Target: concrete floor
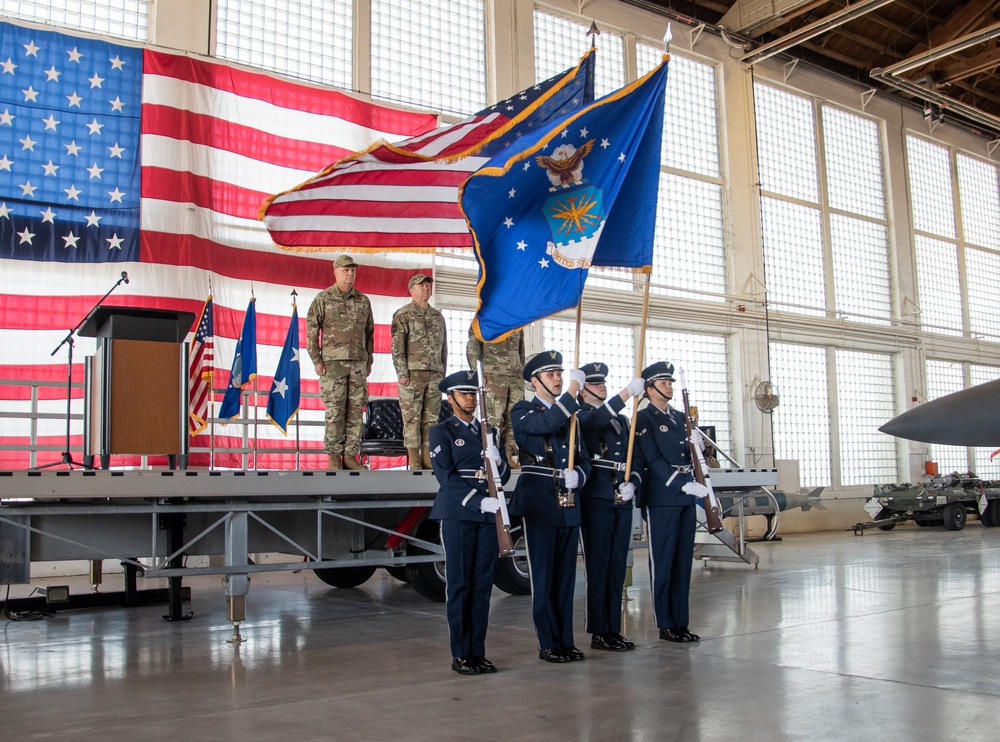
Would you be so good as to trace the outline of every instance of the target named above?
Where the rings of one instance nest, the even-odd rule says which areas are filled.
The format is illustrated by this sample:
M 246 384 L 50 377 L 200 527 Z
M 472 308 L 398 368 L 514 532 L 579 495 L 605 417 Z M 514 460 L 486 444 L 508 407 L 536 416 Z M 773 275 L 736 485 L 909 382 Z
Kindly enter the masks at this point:
M 962 532 L 901 526 L 891 533 L 790 535 L 782 542 L 752 546 L 762 556 L 759 571 L 739 564 L 695 564 L 691 627 L 704 638 L 698 646 L 660 642 L 652 620 L 644 552 L 636 552 L 635 585 L 628 589 L 625 632 L 639 647 L 625 655 L 590 651 L 582 620 L 582 568 L 577 590 L 577 644 L 589 654 L 585 662 L 554 666 L 537 660 L 528 599 L 494 592 L 487 654 L 501 669 L 492 676 L 461 677 L 450 670 L 444 605 L 431 603 L 381 571 L 358 590 L 330 589 L 309 573 L 257 575 L 251 583 L 243 646 L 232 647 L 219 578 L 191 578 L 193 621 L 171 624 L 161 619 L 165 606 L 63 612 L 38 622 L 4 622 L 0 634 L 0 734 L 5 741 L 65 736 L 78 740 L 565 740 L 995 740 L 1000 738 L 1000 616 L 1000 531 L 972 523 Z

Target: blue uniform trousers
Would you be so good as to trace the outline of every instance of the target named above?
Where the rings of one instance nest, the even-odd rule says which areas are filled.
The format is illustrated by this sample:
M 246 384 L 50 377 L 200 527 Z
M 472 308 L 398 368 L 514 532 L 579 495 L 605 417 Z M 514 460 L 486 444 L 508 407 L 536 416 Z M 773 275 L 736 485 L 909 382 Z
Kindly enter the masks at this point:
M 556 526 L 524 518 L 523 525 L 531 585 L 532 613 L 538 644 L 540 650 L 574 646 L 573 633 L 573 601 L 580 526 Z
M 480 657 L 485 655 L 485 638 L 487 631 L 491 595 L 498 554 L 498 544 L 495 524 L 452 519 L 445 519 L 440 522 L 441 540 L 445 552 L 446 602 L 452 657 Z
M 586 577 L 586 632 L 592 634 L 621 633 L 622 597 L 632 522 L 632 507 L 615 506 L 613 501 L 601 498 L 581 498 L 579 505 L 581 512 L 581 531 Z
M 661 629 L 688 626 L 689 612 L 688 605 L 694 549 L 694 538 L 697 520 L 695 504 L 680 507 L 672 506 L 643 508 L 643 516 L 647 523 L 649 542 L 649 561 L 655 618 L 657 627 Z

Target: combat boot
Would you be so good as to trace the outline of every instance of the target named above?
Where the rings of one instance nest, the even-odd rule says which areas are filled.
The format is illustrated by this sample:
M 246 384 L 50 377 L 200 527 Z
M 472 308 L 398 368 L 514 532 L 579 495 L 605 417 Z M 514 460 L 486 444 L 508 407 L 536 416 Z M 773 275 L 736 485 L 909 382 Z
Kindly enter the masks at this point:
M 408 464 L 408 468 L 411 470 L 417 470 L 422 468 L 421 457 L 419 448 L 407 448 Z
M 367 470 L 367 466 L 362 462 L 358 460 L 357 456 L 345 452 L 343 459 L 343 468 L 348 470 L 361 471 Z
M 430 458 L 429 437 L 429 428 L 422 431 L 422 445 L 420 451 L 420 461 L 423 469 L 432 469 L 432 466 Z
M 330 453 L 328 456 L 328 461 L 327 470 L 342 470 L 341 454 L 337 454 Z

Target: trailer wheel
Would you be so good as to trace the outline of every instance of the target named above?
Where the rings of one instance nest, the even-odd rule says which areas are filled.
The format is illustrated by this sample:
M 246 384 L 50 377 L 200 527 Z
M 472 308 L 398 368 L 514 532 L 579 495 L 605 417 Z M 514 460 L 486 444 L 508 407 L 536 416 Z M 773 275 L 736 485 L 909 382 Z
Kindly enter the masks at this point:
M 980 515 L 980 519 L 984 527 L 995 527 L 1000 526 L 1000 521 L 998 521 L 998 517 L 1000 517 L 1000 500 L 991 500 L 988 504 L 986 510 Z
M 329 586 L 340 588 L 353 588 L 359 586 L 368 580 L 376 570 L 376 566 L 359 566 L 355 567 L 329 568 L 317 568 L 313 570 L 317 577 Z
M 894 517 L 895 513 L 888 508 L 883 507 L 876 516 L 875 521 Z M 890 531 L 894 529 L 897 524 L 894 522 L 889 524 L 878 526 L 878 529 L 882 531 Z
M 410 582 L 407 574 L 405 565 L 398 565 L 396 566 L 386 566 L 385 569 L 389 575 L 398 580 L 405 583 Z
M 445 564 L 443 558 L 441 561 L 414 563 L 405 565 L 406 574 L 409 582 L 418 594 L 434 602 L 445 602 L 446 598 L 445 579 Z M 440 532 L 436 523 L 429 521 L 425 521 L 416 529 L 415 536 L 419 539 L 436 544 L 440 544 Z M 412 556 L 426 555 L 432 553 L 416 544 L 407 543 L 407 555 Z
M 943 525 L 947 530 L 956 531 L 960 531 L 965 527 L 967 519 L 967 512 L 964 505 L 960 503 L 949 503 L 942 508 Z
M 530 595 L 530 579 L 526 556 L 515 556 L 499 558 L 494 578 L 494 585 L 501 590 L 512 595 Z M 514 543 L 515 550 L 524 550 L 524 539 L 521 535 Z

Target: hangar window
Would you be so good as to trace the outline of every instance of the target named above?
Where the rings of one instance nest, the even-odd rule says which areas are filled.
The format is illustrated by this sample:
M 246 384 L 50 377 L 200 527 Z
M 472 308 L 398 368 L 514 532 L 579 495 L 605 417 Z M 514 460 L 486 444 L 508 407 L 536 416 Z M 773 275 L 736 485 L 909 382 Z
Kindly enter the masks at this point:
M 957 249 L 955 243 L 916 233 L 914 238 L 916 256 L 922 328 L 926 331 L 940 334 L 962 336 L 962 298 Z
M 889 354 L 872 353 L 846 350 L 836 350 L 837 395 L 837 423 L 839 431 L 839 455 L 842 486 L 890 483 L 896 481 L 898 470 L 895 438 L 878 431 L 878 427 L 896 415 L 893 386 L 892 358 Z
M 541 82 L 576 65 L 581 57 L 591 46 L 591 38 L 597 49 L 595 72 L 595 96 L 599 98 L 625 85 L 624 50 L 622 37 L 605 29 L 597 37 L 587 37 L 590 24 L 583 24 L 544 12 L 536 10 L 534 14 L 534 25 L 535 71 L 536 81 Z
M 617 394 L 634 375 L 635 359 L 633 328 L 613 325 L 590 323 L 583 323 L 581 327 L 579 355 L 580 365 L 598 361 L 607 363 L 610 369 L 607 383 L 609 394 Z M 542 324 L 544 348 L 557 350 L 563 354 L 564 368 L 564 385 L 568 385 L 568 370 L 573 368 L 574 356 L 575 322 L 558 320 L 545 320 Z
M 353 0 L 311 0 L 307 2 L 288 3 L 283 0 L 218 0 L 217 19 L 216 56 L 235 62 L 349 90 L 353 88 Z
M 973 451 L 973 469 L 981 478 L 993 480 L 1000 479 L 1000 456 L 990 459 L 995 450 L 993 447 L 975 447 Z M 1000 367 L 969 364 L 969 387 L 1000 379 Z
M 826 352 L 824 348 L 781 343 L 770 343 L 770 368 L 771 380 L 781 393 L 780 404 L 771 414 L 775 459 L 798 459 L 800 468 L 800 485 L 805 486 L 828 486 L 832 484 L 829 382 Z M 768 419 L 764 416 L 761 424 L 766 425 Z
M 466 116 L 487 106 L 485 5 L 484 0 L 437 0 L 418 2 L 407 0 L 372 0 L 371 35 L 371 84 L 373 97 L 427 108 L 458 116 Z
M 145 41 L 148 37 L 148 0 L 4 0 L 0 6 L 0 13 L 8 17 L 70 29 L 78 29 L 135 41 Z
M 959 153 L 956 158 L 964 240 L 968 243 L 995 250 L 1000 250 L 1000 186 L 998 186 L 998 168 L 994 165 Z
M 851 112 L 763 84 L 754 85 L 766 281 L 769 300 L 783 310 L 817 316 L 836 311 L 838 318 L 887 326 L 892 318 L 889 235 L 886 204 L 882 135 L 880 123 Z
M 469 367 L 466 352 L 468 340 L 468 332 L 474 316 L 474 311 L 441 308 L 440 310 L 444 316 L 447 330 L 447 341 L 448 351 L 446 373 L 452 373 Z

